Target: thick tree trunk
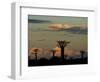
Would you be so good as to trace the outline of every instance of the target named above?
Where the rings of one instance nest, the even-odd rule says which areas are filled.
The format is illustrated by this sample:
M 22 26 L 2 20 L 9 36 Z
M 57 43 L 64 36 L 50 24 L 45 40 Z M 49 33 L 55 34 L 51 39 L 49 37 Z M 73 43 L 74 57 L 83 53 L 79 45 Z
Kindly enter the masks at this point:
M 55 57 L 55 52 L 53 52 L 53 57 Z
M 64 59 L 64 47 L 61 47 L 61 57 L 63 61 Z

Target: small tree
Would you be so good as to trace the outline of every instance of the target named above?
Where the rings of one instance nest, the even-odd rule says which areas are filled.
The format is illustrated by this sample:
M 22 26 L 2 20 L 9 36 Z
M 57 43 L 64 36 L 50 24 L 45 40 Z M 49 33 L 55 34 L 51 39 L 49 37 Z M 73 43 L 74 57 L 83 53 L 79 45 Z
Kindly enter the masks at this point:
M 81 55 L 81 58 L 84 59 L 84 57 L 85 51 L 81 50 L 83 51 L 80 51 Z
M 53 57 L 55 57 L 56 50 L 52 49 L 54 50 L 49 50 L 53 53 Z
M 33 50 L 35 51 L 34 52 L 36 61 L 37 61 L 37 54 L 39 51 L 39 49 L 37 48 Z

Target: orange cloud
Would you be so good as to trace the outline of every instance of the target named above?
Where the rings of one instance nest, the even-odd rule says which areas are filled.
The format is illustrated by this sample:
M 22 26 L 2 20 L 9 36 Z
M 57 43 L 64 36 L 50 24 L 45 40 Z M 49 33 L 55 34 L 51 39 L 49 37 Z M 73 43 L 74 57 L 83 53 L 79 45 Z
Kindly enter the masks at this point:
M 47 27 L 51 30 L 59 30 L 72 28 L 78 27 L 82 30 L 87 29 L 87 25 L 73 25 L 67 24 L 55 23 L 56 24 L 51 24 Z
M 47 27 L 49 27 L 49 29 L 54 30 L 58 30 L 68 28 L 72 27 L 71 26 L 67 24 L 63 24 L 57 23 L 59 24 L 51 24 Z

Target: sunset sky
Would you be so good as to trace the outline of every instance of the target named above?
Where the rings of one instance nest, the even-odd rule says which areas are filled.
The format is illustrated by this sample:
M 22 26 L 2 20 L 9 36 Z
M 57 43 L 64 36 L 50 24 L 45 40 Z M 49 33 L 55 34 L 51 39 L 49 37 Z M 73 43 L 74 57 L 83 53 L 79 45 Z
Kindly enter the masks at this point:
M 87 39 L 88 19 L 87 17 L 77 17 L 61 16 L 49 16 L 33 15 L 29 15 L 28 18 L 28 47 L 30 52 L 31 52 L 31 49 L 38 48 L 40 49 L 39 56 L 41 57 L 45 57 L 49 58 L 51 55 L 49 54 L 51 54 L 49 50 L 54 49 L 58 49 L 58 51 L 57 50 L 56 55 L 60 56 L 60 51 L 59 49 L 61 49 L 57 47 L 57 41 L 60 40 L 70 41 L 70 43 L 65 49 L 65 54 L 69 55 L 69 56 L 74 54 L 75 55 L 79 55 L 79 51 L 82 50 L 88 51 L 87 50 Z M 28 54 L 31 55 L 30 53 Z

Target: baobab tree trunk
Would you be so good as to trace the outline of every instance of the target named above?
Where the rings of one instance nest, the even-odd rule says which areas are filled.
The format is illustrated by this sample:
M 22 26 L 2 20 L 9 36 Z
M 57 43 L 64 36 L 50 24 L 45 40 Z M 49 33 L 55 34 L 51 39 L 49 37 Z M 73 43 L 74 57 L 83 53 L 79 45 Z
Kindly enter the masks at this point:
M 37 53 L 35 53 L 35 59 L 37 62 Z
M 61 47 L 61 57 L 63 61 L 64 59 L 64 47 Z
M 80 51 L 82 60 L 84 59 L 84 55 L 85 51 Z
M 56 50 L 49 50 L 51 51 L 53 55 L 51 56 L 55 57 Z
M 55 52 L 53 50 L 53 57 L 55 57 Z

